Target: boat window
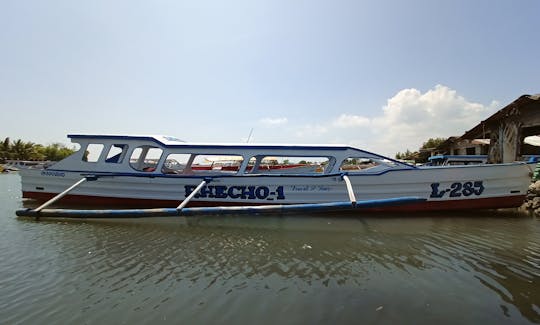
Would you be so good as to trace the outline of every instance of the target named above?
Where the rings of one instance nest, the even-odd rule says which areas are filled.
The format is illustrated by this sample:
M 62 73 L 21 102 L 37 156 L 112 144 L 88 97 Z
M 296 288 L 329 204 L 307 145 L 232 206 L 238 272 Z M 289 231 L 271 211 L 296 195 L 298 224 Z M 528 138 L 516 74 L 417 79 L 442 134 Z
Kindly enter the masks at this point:
M 353 157 L 349 157 L 343 161 L 340 167 L 340 171 L 364 171 L 381 165 L 381 163 L 377 161 L 367 158 Z
M 105 162 L 110 163 L 121 163 L 123 160 L 125 153 L 127 150 L 127 145 L 123 144 L 113 144 L 110 149 L 107 155 Z
M 104 146 L 103 144 L 95 144 L 91 143 L 87 145 L 86 150 L 83 156 L 83 161 L 90 162 L 97 162 L 103 150 Z
M 195 173 L 226 173 L 233 174 L 237 173 L 243 161 L 243 157 L 238 155 L 196 155 L 190 167 L 190 172 Z
M 163 150 L 159 148 L 150 146 L 140 146 L 133 150 L 132 154 L 130 158 L 130 163 L 131 167 L 138 171 L 151 172 L 155 171 L 161 157 Z
M 262 157 L 252 157 L 248 163 L 247 172 L 252 173 L 265 173 L 288 174 L 319 174 L 324 172 L 329 163 L 329 157 L 300 156 L 266 156 Z
M 166 158 L 162 168 L 162 173 L 169 174 L 179 174 L 183 173 L 186 167 L 191 156 L 190 154 L 169 154 Z

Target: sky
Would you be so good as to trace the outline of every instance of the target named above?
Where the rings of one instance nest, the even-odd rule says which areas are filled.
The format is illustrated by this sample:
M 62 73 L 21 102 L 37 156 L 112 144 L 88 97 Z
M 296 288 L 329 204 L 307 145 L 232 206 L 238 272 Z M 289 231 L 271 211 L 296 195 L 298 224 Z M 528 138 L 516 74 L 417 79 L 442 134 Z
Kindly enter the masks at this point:
M 540 1 L 470 0 L 434 1 L 430 0 L 328 1 L 252 1 L 146 1 L 0 0 L 0 136 L 46 144 L 57 142 L 70 143 L 65 135 L 75 133 L 106 134 L 165 134 L 196 142 L 245 142 L 264 143 L 320 143 L 347 144 L 389 156 L 408 150 L 416 150 L 429 138 L 460 135 L 522 95 L 540 93 L 540 45 L 538 41 Z

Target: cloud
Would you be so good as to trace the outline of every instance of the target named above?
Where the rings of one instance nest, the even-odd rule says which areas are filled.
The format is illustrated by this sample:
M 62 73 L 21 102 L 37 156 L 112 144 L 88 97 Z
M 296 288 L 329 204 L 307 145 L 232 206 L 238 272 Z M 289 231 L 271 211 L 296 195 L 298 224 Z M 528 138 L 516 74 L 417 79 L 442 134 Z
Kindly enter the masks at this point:
M 324 125 L 305 125 L 296 129 L 295 133 L 296 137 L 300 138 L 303 142 L 306 139 L 316 139 L 324 136 L 326 139 L 326 136 L 330 128 Z
M 342 143 L 357 146 L 363 149 L 392 157 L 398 152 L 403 152 L 407 150 L 417 150 L 430 138 L 440 137 L 459 136 L 496 111 L 499 103 L 495 102 L 485 105 L 469 101 L 448 86 L 438 85 L 425 92 L 412 88 L 401 90 L 387 100 L 386 105 L 380 108 L 379 113 L 370 118 L 363 116 L 361 111 L 336 114 L 336 117 L 318 121 L 312 121 L 308 124 L 290 125 L 279 135 L 293 142 L 310 143 Z M 287 123 L 287 118 L 272 119 L 267 118 L 259 121 L 267 125 L 273 126 Z
M 342 114 L 332 122 L 332 126 L 339 128 L 346 128 L 363 126 L 367 126 L 371 123 L 369 118 L 357 115 Z
M 270 118 L 266 117 L 268 118 L 263 118 L 259 120 L 259 122 L 267 126 L 275 126 L 287 124 L 288 120 L 286 117 L 278 118 Z
M 382 109 L 382 115 L 376 117 L 372 120 L 373 132 L 376 136 L 376 143 L 378 147 L 384 148 L 385 152 L 392 152 L 403 151 L 407 149 L 416 150 L 429 138 L 440 137 L 459 136 L 495 111 L 499 103 L 493 102 L 488 106 L 468 101 L 462 96 L 458 95 L 456 91 L 442 85 L 438 85 L 422 94 L 418 89 L 404 89 L 388 100 L 386 105 Z

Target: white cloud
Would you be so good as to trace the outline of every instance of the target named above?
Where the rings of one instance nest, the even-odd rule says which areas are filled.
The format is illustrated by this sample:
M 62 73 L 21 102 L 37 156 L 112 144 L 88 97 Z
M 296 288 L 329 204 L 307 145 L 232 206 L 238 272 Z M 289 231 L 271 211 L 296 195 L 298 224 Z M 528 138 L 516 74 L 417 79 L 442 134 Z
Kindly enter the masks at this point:
M 259 122 L 267 126 L 276 126 L 286 124 L 288 121 L 289 120 L 285 117 L 281 118 L 270 118 L 266 117 L 268 118 L 263 118 L 259 120 Z
M 346 143 L 370 151 L 393 157 L 395 153 L 407 150 L 418 150 L 424 142 L 430 138 L 439 137 L 459 136 L 496 111 L 499 106 L 498 102 L 493 102 L 488 105 L 468 101 L 454 90 L 442 85 L 438 85 L 424 93 L 416 89 L 403 89 L 387 100 L 387 102 L 374 117 L 370 118 L 354 113 L 345 113 L 339 114 L 334 118 L 302 125 L 291 125 L 278 136 L 286 138 L 288 142 L 314 143 Z M 270 126 L 280 125 L 287 122 L 286 118 L 273 119 L 267 118 L 259 121 Z
M 366 117 L 355 115 L 342 114 L 332 122 L 332 126 L 339 128 L 348 128 L 353 127 L 368 126 L 370 123 L 370 119 Z
M 459 136 L 495 111 L 499 103 L 493 102 L 488 106 L 468 101 L 463 97 L 458 95 L 456 91 L 442 85 L 438 85 L 424 93 L 414 89 L 404 89 L 388 100 L 386 105 L 382 109 L 382 115 L 373 119 L 373 131 L 376 136 L 376 144 L 389 154 L 408 149 L 417 150 L 428 138 L 439 137 Z
M 303 142 L 306 139 L 310 139 L 312 143 L 314 141 L 313 140 L 321 137 L 326 135 L 330 128 L 324 125 L 305 125 L 296 129 L 295 133 L 296 137 L 300 138 Z M 317 142 L 316 139 L 315 142 Z

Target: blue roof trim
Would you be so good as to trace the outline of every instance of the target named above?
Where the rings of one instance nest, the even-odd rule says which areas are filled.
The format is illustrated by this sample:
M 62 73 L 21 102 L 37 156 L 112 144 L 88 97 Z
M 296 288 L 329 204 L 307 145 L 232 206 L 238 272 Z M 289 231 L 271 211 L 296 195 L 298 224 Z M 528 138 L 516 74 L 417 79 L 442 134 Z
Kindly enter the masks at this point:
M 315 145 L 311 146 L 303 145 L 252 145 L 248 144 L 244 145 L 212 144 L 191 144 L 187 143 L 177 144 L 167 144 L 152 136 L 126 136 L 104 135 L 88 135 L 68 134 L 68 138 L 75 139 L 96 139 L 119 140 L 142 140 L 154 142 L 165 148 L 211 148 L 242 149 L 272 149 L 295 150 L 301 149 L 304 150 L 339 150 L 341 151 L 349 149 L 364 151 L 359 149 L 348 146 L 319 146 Z
M 142 140 L 151 141 L 163 146 L 167 146 L 166 144 L 151 136 L 131 136 L 109 135 L 90 135 L 72 134 L 68 134 L 67 137 L 71 139 L 96 139 L 119 140 Z

